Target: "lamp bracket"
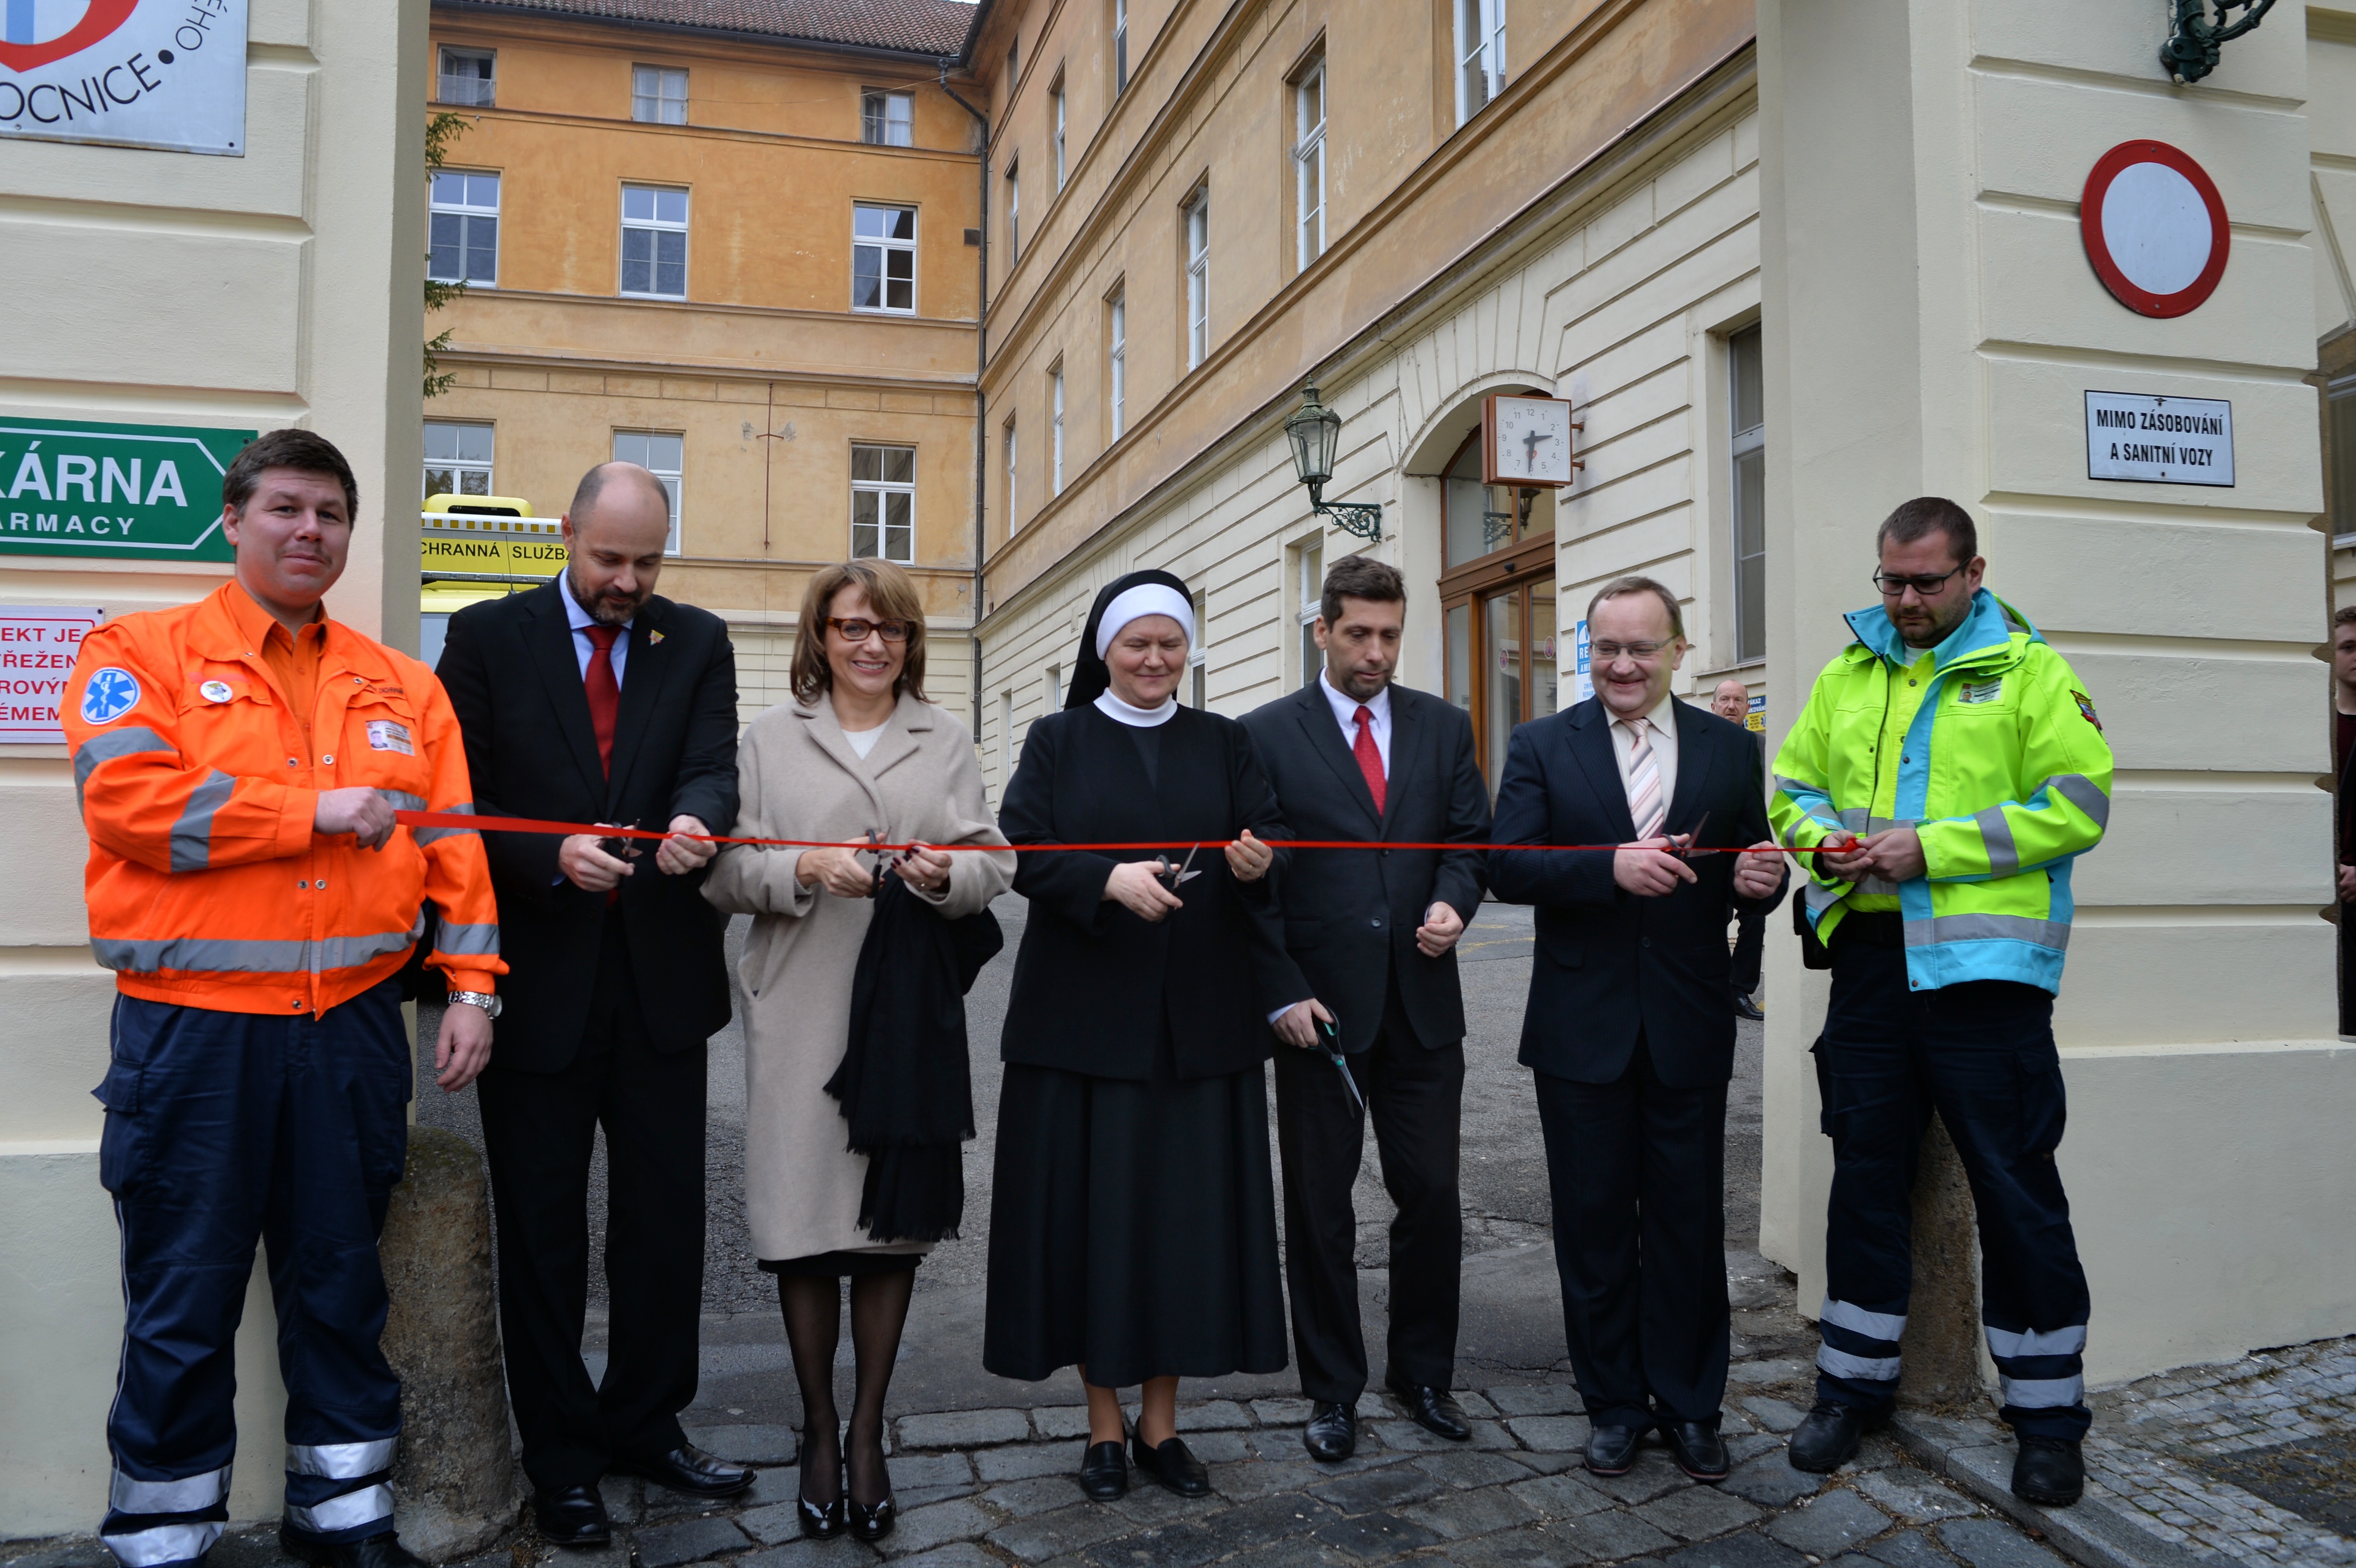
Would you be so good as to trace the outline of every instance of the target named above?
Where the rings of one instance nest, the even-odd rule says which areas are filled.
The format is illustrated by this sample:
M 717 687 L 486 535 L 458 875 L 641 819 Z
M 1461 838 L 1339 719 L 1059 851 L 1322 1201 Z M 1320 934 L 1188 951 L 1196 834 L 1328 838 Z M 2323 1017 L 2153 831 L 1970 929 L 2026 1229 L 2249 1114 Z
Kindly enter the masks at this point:
M 2159 49 L 2159 59 L 2174 80 L 2187 85 L 2207 77 L 2222 60 L 2222 46 L 2255 29 L 2276 0 L 2171 0 L 2174 30 Z M 2244 13 L 2239 20 L 2228 22 L 2227 16 L 2237 8 Z M 2209 19 L 2213 5 L 2215 21 Z
M 1326 503 L 1312 498 L 1312 507 L 1316 513 L 1330 519 L 1341 530 L 1371 542 L 1379 542 L 1382 538 L 1383 507 L 1381 504 L 1345 503 Z

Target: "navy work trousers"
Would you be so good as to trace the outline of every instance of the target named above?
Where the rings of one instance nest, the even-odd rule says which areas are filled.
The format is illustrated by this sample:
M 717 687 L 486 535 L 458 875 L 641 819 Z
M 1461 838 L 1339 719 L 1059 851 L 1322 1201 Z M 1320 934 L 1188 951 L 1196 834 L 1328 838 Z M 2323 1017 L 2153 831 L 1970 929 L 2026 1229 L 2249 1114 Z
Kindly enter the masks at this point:
M 389 1307 L 376 1243 L 405 1159 L 412 1062 L 396 984 L 385 983 L 316 1018 L 240 1014 L 117 997 L 108 1073 L 95 1094 L 106 1107 L 100 1170 L 120 1223 L 126 1321 L 117 1393 L 107 1425 L 113 1468 L 102 1541 L 126 1568 L 195 1563 L 222 1531 L 234 1450 L 234 1344 L 259 1241 L 266 1245 L 286 1400 L 285 1520 L 293 1528 L 328 1541 L 367 1539 L 393 1530 L 389 1473 L 400 1424 L 400 1384 L 378 1346 Z
M 1831 997 L 1824 1031 L 1815 1049 L 1826 1132 L 1836 1148 L 1826 1239 L 1827 1293 L 1821 1321 L 1818 1398 L 1869 1412 L 1886 1412 L 1894 1403 L 1912 1280 L 1912 1196 L 1922 1141 L 1935 1108 L 1958 1152 L 1975 1200 L 1982 1250 L 1983 1328 L 2001 1378 L 2002 1416 L 2019 1435 L 2078 1440 L 2092 1422 L 2083 1400 L 2083 1360 L 2090 1301 L 2054 1157 L 2065 1124 L 2064 1089 L 2051 1028 L 2052 996 L 2027 983 L 1980 980 L 1927 991 L 1910 988 L 1902 949 L 1841 941 L 1837 932 Z

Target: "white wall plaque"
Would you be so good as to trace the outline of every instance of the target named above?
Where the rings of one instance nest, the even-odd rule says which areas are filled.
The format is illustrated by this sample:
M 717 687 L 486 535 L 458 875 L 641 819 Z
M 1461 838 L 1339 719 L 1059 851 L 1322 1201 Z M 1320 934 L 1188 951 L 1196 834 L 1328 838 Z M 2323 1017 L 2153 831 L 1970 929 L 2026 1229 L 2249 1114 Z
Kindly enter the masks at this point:
M 247 0 L 0 0 L 0 136 L 102 144 L 241 156 L 245 151 Z
M 15 605 L 0 605 L 0 744 L 65 744 L 66 738 L 59 718 L 59 704 L 85 635 L 100 625 L 103 614 L 100 609 Z
M 2230 402 L 2226 400 L 2151 396 L 2088 390 L 2084 395 L 2089 478 L 2232 487 L 2235 484 Z

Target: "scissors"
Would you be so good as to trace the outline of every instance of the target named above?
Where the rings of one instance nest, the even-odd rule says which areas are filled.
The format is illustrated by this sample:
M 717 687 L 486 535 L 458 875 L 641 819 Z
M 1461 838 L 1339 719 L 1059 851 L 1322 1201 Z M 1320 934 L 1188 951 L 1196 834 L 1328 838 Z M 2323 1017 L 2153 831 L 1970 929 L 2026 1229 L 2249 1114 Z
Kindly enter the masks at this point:
M 1362 1112 L 1366 1108 L 1364 1098 L 1338 1047 L 1338 1019 L 1318 1021 L 1316 1027 L 1324 1039 L 1324 1052 L 1340 1073 L 1356 1109 Z
M 1709 813 L 1705 812 L 1691 830 L 1682 836 L 1686 841 L 1685 846 L 1674 851 L 1687 859 L 1722 852 L 1716 849 L 1695 848 L 1708 822 Z
M 1202 873 L 1189 869 L 1200 847 L 1199 842 L 1190 849 L 1183 862 L 1173 870 L 1166 856 L 1158 857 L 1161 869 L 1157 875 L 1167 880 L 1171 887 L 1174 889 Z

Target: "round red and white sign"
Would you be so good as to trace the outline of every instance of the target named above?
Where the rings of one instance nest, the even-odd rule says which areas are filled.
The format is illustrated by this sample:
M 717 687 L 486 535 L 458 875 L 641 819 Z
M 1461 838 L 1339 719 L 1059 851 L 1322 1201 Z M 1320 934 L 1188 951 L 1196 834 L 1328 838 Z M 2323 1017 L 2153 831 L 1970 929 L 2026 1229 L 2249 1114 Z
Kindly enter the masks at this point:
M 2230 245 L 2227 214 L 2218 188 L 2199 164 L 2176 147 L 2154 140 L 2124 142 L 2103 155 L 2090 174 L 2082 198 L 2082 229 L 2089 260 L 2106 288 L 2122 303 L 2141 315 L 2162 318 L 2180 316 L 2199 307 L 2215 291 L 2226 266 Z

